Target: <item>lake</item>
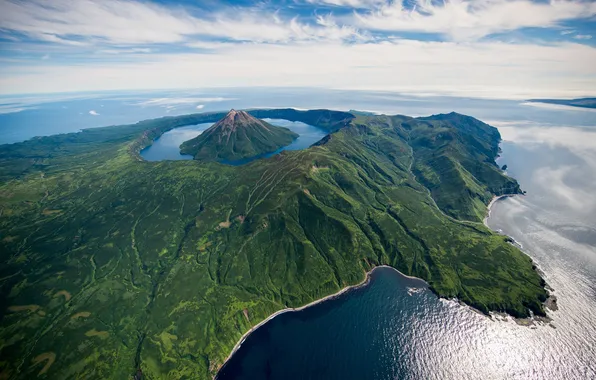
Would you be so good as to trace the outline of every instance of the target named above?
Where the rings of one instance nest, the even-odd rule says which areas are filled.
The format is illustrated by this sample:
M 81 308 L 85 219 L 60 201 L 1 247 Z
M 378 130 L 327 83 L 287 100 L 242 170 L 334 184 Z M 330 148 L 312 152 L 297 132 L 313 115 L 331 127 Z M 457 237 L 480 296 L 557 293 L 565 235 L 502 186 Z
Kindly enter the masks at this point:
M 204 123 L 201 124 L 176 128 L 168 131 L 153 141 L 153 144 L 141 150 L 140 154 L 146 161 L 179 160 L 188 160 L 194 158 L 190 155 L 182 155 L 179 148 L 180 144 L 197 136 L 210 127 L 214 123 Z M 253 157 L 234 161 L 222 161 L 222 163 L 236 166 L 248 163 L 257 159 L 270 157 L 285 150 L 299 150 L 304 149 L 315 143 L 324 137 L 328 133 L 322 129 L 300 122 L 296 122 L 280 119 L 262 119 L 271 124 L 287 128 L 298 134 L 300 136 L 290 144 L 280 148 L 278 150 Z
M 180 153 L 180 146 L 183 142 L 194 138 L 201 134 L 205 130 L 209 128 L 214 123 L 203 123 L 201 124 L 193 125 L 176 128 L 166 132 L 153 141 L 152 145 L 145 148 L 140 151 L 141 157 L 147 161 L 178 160 L 189 160 L 193 159 L 193 155 L 185 155 Z

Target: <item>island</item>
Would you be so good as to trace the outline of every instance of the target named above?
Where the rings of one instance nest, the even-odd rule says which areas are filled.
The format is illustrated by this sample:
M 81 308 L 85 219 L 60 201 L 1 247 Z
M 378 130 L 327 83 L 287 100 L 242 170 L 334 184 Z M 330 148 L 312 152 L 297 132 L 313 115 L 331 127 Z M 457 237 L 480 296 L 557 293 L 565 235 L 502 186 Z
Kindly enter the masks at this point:
M 531 99 L 526 101 L 534 103 L 540 103 L 560 105 L 575 107 L 586 108 L 596 108 L 596 98 L 579 98 L 577 99 Z
M 289 144 L 299 136 L 286 128 L 275 126 L 258 119 L 244 111 L 237 111 L 232 109 L 226 116 L 197 137 L 182 144 L 181 153 L 191 155 L 198 160 L 231 161 L 235 161 L 273 152 L 280 148 Z
M 461 301 L 484 313 L 497 310 L 518 317 L 545 314 L 546 286 L 529 257 L 482 223 L 488 205 L 495 196 L 521 193 L 519 184 L 496 165 L 500 139 L 498 130 L 474 118 L 455 113 L 418 117 L 358 114 L 327 110 L 262 109 L 246 111 L 252 117 L 299 121 L 324 129 L 329 134 L 306 150 L 290 151 L 236 166 L 217 162 L 217 151 L 195 160 L 146 162 L 139 155 L 140 150 L 171 128 L 203 123 L 217 123 L 230 113 L 203 113 L 142 121 L 134 124 L 91 129 L 0 146 L 0 377 L 17 379 L 44 378 L 72 379 L 79 378 L 126 379 L 140 373 L 151 379 L 212 378 L 245 333 L 271 315 L 286 308 L 297 308 L 363 282 L 371 269 L 386 264 L 408 275 L 424 279 L 437 296 Z M 184 150 L 199 146 L 202 138 L 183 145 Z

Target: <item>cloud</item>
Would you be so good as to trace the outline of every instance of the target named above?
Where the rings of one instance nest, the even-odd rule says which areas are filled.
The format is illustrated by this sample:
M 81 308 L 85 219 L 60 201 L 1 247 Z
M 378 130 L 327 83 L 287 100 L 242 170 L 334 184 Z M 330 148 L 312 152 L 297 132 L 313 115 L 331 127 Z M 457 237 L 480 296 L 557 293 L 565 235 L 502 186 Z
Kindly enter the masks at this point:
M 90 109 L 89 114 L 94 116 L 98 116 L 101 115 L 94 110 L 91 110 Z
M 155 53 L 150 61 L 142 58 L 121 63 L 90 63 L 86 65 L 55 65 L 44 67 L 22 65 L 7 69 L 0 78 L 0 92 L 15 93 L 127 89 L 281 86 L 307 86 L 350 89 L 383 90 L 401 92 L 525 99 L 540 97 L 581 97 L 591 93 L 596 86 L 596 49 L 586 45 L 567 43 L 552 45 L 510 44 L 491 42 L 466 43 L 396 40 L 371 43 L 344 44 L 339 42 L 279 44 L 240 44 L 231 49 L 223 49 L 208 53 L 167 55 Z M 145 102 L 140 105 L 158 105 L 180 103 L 180 99 L 160 98 Z M 203 98 L 190 98 L 187 103 L 203 104 L 208 101 Z
M 50 55 L 49 54 L 45 54 L 41 59 L 43 60 L 47 60 L 50 59 Z
M 148 54 L 153 52 L 154 50 L 150 48 L 127 48 L 123 49 L 121 48 L 119 49 L 106 49 L 98 50 L 97 53 L 110 54 L 128 54 L 141 53 Z
M 533 126 L 525 122 L 516 123 L 510 122 L 500 124 L 495 122 L 504 141 L 512 141 L 531 150 L 532 146 L 543 145 L 553 148 L 564 148 L 577 157 L 582 166 L 565 164 L 541 167 L 533 173 L 533 181 L 540 184 L 540 188 L 558 198 L 560 203 L 572 208 L 576 211 L 584 213 L 590 213 L 596 211 L 596 198 L 594 198 L 592 189 L 596 188 L 596 176 L 592 173 L 596 173 L 596 130 L 591 129 L 562 126 Z M 577 185 L 578 177 L 582 182 L 582 186 Z
M 584 191 L 580 188 L 569 186 L 566 181 L 566 178 L 579 168 L 575 166 L 562 166 L 557 168 L 545 167 L 540 168 L 533 173 L 533 179 L 535 183 L 540 184 L 541 188 L 557 197 L 561 203 L 565 204 L 577 211 L 584 211 L 586 208 L 591 209 L 594 204 L 593 197 L 593 193 Z
M 577 34 L 579 35 L 575 35 L 573 38 L 580 40 L 588 40 L 592 38 L 592 35 L 585 35 Z
M 306 0 L 307 3 L 319 5 L 326 5 L 347 7 L 360 8 L 372 8 L 380 5 L 385 3 L 385 0 Z
M 169 43 L 199 42 L 207 36 L 242 41 L 269 42 L 279 42 L 344 38 L 358 35 L 357 29 L 349 26 L 327 25 L 314 25 L 301 22 L 295 17 L 288 19 L 280 19 L 279 15 L 257 9 L 221 9 L 216 13 L 203 13 L 201 18 L 194 16 L 182 7 L 167 7 L 154 3 L 131 0 L 79 0 L 75 2 L 68 0 L 54 0 L 50 2 L 42 0 L 33 0 L 26 2 L 10 0 L 0 0 L 0 21 L 1 29 L 25 34 L 36 40 L 81 46 L 97 43 L 128 44 Z
M 219 102 L 226 101 L 235 100 L 234 98 L 216 97 L 172 97 L 168 98 L 155 98 L 137 103 L 137 105 L 146 106 L 162 106 L 168 108 L 175 108 L 176 105 L 185 105 L 208 102 Z M 203 107 L 203 105 L 199 105 L 196 109 L 200 109 L 199 106 Z
M 510 44 L 481 39 L 490 34 L 527 27 L 561 26 L 562 21 L 593 16 L 596 12 L 596 3 L 578 0 L 531 1 L 527 0 L 394 0 L 295 0 L 303 6 L 311 2 L 311 13 L 295 12 L 289 6 L 275 13 L 269 1 L 253 7 L 231 7 L 222 5 L 208 12 L 188 5 L 170 5 L 142 0 L 32 0 L 26 1 L 0 0 L 0 38 L 18 36 L 22 43 L 6 42 L 9 50 L 28 49 L 35 53 L 35 63 L 11 62 L 1 57 L 0 93 L 8 93 L 204 87 L 285 86 L 322 86 L 334 88 L 382 90 L 449 95 L 518 98 L 576 96 L 590 95 L 596 87 L 596 70 L 591 67 L 596 58 L 596 49 L 580 41 L 543 45 L 521 42 Z M 402 32 L 437 33 L 448 37 L 447 42 L 401 39 L 398 34 Z M 336 14 L 320 14 L 312 4 L 360 8 L 350 14 L 344 9 L 329 8 Z M 47 53 L 52 53 L 51 63 L 40 63 L 38 57 Z M 165 106 L 158 102 L 145 104 Z
M 593 17 L 596 13 L 596 3 L 587 1 L 575 0 L 552 0 L 548 2 L 535 2 L 528 0 L 447 0 L 440 2 L 436 2 L 424 0 L 414 0 L 415 6 L 411 7 L 406 6 L 403 0 L 396 0 L 367 13 L 355 13 L 360 26 L 371 29 L 397 32 L 404 31 L 426 33 L 436 33 L 445 35 L 454 40 L 476 40 L 492 34 L 530 27 L 546 28 L 558 26 L 561 22 L 573 19 Z
M 198 110 L 200 110 L 204 108 L 204 105 L 200 104 L 201 105 L 197 105 L 196 108 Z
M 596 112 L 596 109 L 584 107 L 580 107 L 557 104 L 544 103 L 536 102 L 522 102 L 521 105 L 547 109 L 558 110 L 562 110 L 569 111 L 593 113 Z
M 566 35 L 575 33 L 575 30 L 564 30 L 559 33 L 562 35 Z
M 572 150 L 591 151 L 596 152 L 596 130 L 579 128 L 567 126 L 553 126 L 549 127 L 543 125 L 537 126 L 523 122 L 505 122 L 500 124 L 497 122 L 491 122 L 498 127 L 504 141 L 512 141 L 518 143 L 534 143 L 545 144 L 552 147 L 564 147 Z M 593 165 L 596 167 L 596 160 Z
M 22 107 L 18 105 L 14 104 L 0 104 L 0 114 L 15 113 L 19 112 L 33 108 L 34 107 Z
M 192 48 L 210 50 L 226 48 L 231 47 L 235 47 L 243 42 L 231 42 L 209 41 L 198 41 L 196 42 L 186 43 L 185 46 Z

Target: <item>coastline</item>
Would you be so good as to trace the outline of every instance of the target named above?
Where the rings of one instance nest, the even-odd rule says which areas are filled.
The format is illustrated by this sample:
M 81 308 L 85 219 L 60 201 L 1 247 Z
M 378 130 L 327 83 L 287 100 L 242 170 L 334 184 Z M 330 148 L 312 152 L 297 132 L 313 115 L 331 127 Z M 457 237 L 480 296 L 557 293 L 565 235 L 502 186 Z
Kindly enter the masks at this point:
M 552 321 L 552 317 L 532 316 L 527 318 L 517 318 L 513 317 L 514 322 L 523 326 L 533 326 L 535 321 L 544 323 L 553 327 L 550 323 Z M 548 297 L 542 304 L 550 311 L 557 311 L 558 307 L 556 295 L 552 294 L 554 290 L 546 283 L 546 286 Z M 491 213 L 491 208 L 498 200 L 525 194 L 521 193 L 519 194 L 505 194 L 498 196 L 493 196 L 493 197 L 487 206 L 487 211 L 483 223 L 486 227 L 492 230 L 487 223 Z M 511 244 L 515 246 L 534 261 L 533 257 L 529 253 L 525 251 L 523 245 L 515 240 L 514 238 L 508 235 L 504 235 L 509 239 Z M 542 279 L 544 279 L 545 275 L 543 271 L 536 265 L 535 269 Z M 509 314 L 497 312 L 493 312 L 493 314 L 501 316 L 506 316 Z
M 217 376 L 220 371 L 240 348 L 249 335 L 274 318 L 284 313 L 300 311 L 328 300 L 334 299 L 345 293 L 368 285 L 370 282 L 372 272 L 379 268 L 390 268 L 406 278 L 422 281 L 438 298 L 443 298 L 434 292 L 432 288 L 424 279 L 417 277 L 406 275 L 395 268 L 388 265 L 379 265 L 372 268 L 370 271 L 366 272 L 364 280 L 357 284 L 344 287 L 337 292 L 313 301 L 305 305 L 295 308 L 285 308 L 275 312 L 245 332 L 233 348 L 222 364 L 218 367 L 213 379 L 217 379 Z M 526 318 L 518 318 L 512 317 L 515 323 L 520 325 L 531 326 L 535 320 L 549 324 L 551 318 L 545 317 L 533 317 Z M 487 222 L 490 216 L 491 208 L 497 201 L 505 198 L 524 194 L 505 194 L 493 197 L 487 206 L 486 216 L 483 220 L 483 224 L 490 229 Z M 509 315 L 505 313 L 492 312 L 487 315 L 471 306 L 464 303 L 455 298 L 444 298 L 448 300 L 454 301 L 463 306 L 467 306 L 473 311 L 492 319 L 497 315 Z M 556 309 L 556 297 L 553 305 Z M 556 310 L 550 306 L 549 310 Z
M 488 220 L 490 216 L 491 212 L 491 207 L 498 201 L 505 198 L 517 196 L 515 195 L 524 195 L 522 194 L 502 194 L 504 195 L 495 196 L 497 195 L 493 196 L 493 197 L 487 206 L 487 210 L 485 216 L 483 220 L 483 224 L 488 228 L 491 229 L 488 225 Z
M 285 313 L 300 311 L 328 300 L 334 299 L 345 293 L 368 285 L 370 281 L 372 272 L 379 268 L 390 268 L 407 278 L 422 281 L 428 286 L 428 283 L 422 279 L 414 276 L 409 276 L 390 266 L 386 265 L 379 265 L 372 268 L 370 271 L 366 272 L 365 279 L 358 284 L 347 286 L 335 293 L 313 301 L 305 305 L 295 308 L 285 308 L 275 312 L 251 328 L 245 333 L 242 336 L 233 348 L 222 364 L 218 367 L 217 372 L 213 377 L 213 379 L 217 379 L 217 375 L 219 372 L 240 348 L 248 336 L 269 321 L 278 316 Z

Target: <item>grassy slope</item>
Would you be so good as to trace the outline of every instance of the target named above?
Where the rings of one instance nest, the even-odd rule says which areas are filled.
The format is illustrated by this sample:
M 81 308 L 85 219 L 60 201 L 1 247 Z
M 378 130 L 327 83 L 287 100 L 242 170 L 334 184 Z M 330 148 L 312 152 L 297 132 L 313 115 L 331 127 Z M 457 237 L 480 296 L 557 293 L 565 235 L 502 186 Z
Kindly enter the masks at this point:
M 378 264 L 388 264 L 407 274 L 424 278 L 440 296 L 457 297 L 483 311 L 504 310 L 521 317 L 530 309 L 541 314 L 545 292 L 529 258 L 479 223 L 478 202 L 486 202 L 491 191 L 515 182 L 492 170 L 492 158 L 476 168 L 473 160 L 496 153 L 498 137 L 489 128 L 457 115 L 427 120 L 398 117 L 361 117 L 308 150 L 288 152 L 241 167 L 188 161 L 142 162 L 135 153 L 153 137 L 174 126 L 218 116 L 197 115 L 39 139 L 0 148 L 0 232 L 1 372 L 16 378 L 33 378 L 56 356 L 43 378 L 126 378 L 140 364 L 149 378 L 210 378 L 240 337 L 251 326 L 285 306 L 299 306 L 363 280 L 365 271 Z M 347 122 L 340 113 L 326 120 L 330 131 Z M 450 160 L 453 177 L 442 172 L 438 162 Z M 428 189 L 437 197 L 438 210 Z M 434 159 L 433 150 L 446 159 Z M 460 197 L 464 184 L 469 194 Z

